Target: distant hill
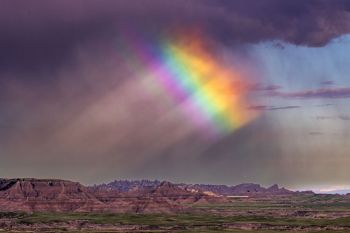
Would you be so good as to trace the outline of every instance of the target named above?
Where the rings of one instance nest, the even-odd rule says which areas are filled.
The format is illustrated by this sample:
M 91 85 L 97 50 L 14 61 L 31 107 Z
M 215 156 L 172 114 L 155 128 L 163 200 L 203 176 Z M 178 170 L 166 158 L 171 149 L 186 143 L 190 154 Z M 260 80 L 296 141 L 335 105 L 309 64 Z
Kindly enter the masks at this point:
M 339 194 L 341 195 L 350 194 L 350 189 L 335 189 L 337 190 L 327 191 L 320 191 L 316 193 L 325 194 Z
M 196 184 L 192 185 L 185 185 L 186 189 L 191 188 L 202 191 L 207 191 L 212 192 L 219 195 L 228 196 L 243 196 L 266 195 L 284 195 L 293 194 L 294 192 L 286 189 L 284 188 L 279 188 L 278 185 L 274 185 L 268 188 L 265 188 L 258 184 L 248 183 L 243 183 L 245 184 L 240 184 L 235 186 L 217 185 Z
M 287 195 L 295 193 L 284 188 L 280 188 L 277 184 L 270 186 L 272 187 L 265 188 L 258 184 L 249 183 L 245 183 L 233 186 L 222 185 L 208 184 L 180 184 L 174 184 L 178 187 L 191 192 L 202 192 L 214 196 L 244 196 L 267 195 Z M 139 180 L 130 181 L 124 180 L 116 180 L 107 184 L 96 185 L 91 188 L 98 190 L 114 190 L 122 192 L 128 192 L 132 190 L 142 190 L 146 188 L 153 187 L 153 188 L 159 185 L 161 181 Z
M 133 181 L 125 180 L 116 180 L 109 183 L 105 184 L 96 185 L 90 188 L 109 190 L 113 190 L 123 192 L 127 192 L 131 191 L 140 190 L 147 188 L 154 188 L 158 186 L 161 182 L 157 180 L 131 180 Z

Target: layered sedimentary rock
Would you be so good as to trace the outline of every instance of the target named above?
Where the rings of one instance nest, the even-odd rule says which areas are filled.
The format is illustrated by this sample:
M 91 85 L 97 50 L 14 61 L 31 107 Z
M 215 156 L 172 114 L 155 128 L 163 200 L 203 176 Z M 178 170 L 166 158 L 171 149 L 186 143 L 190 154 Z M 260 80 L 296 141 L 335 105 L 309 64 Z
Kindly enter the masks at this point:
M 188 204 L 221 201 L 219 198 L 213 197 L 202 192 L 193 192 L 181 188 L 168 182 L 159 183 L 159 185 L 137 189 L 126 192 L 121 192 L 117 190 L 108 190 L 92 188 L 88 188 L 76 182 L 51 179 L 0 179 L 0 211 L 14 211 L 35 212 L 39 211 L 60 212 L 112 212 L 125 213 L 129 212 L 134 213 L 170 213 L 188 211 Z
M 90 193 L 87 188 L 76 182 L 52 179 L 0 179 L 0 209 L 3 211 L 23 211 L 27 212 L 44 211 L 57 211 L 59 212 L 78 211 L 86 206 L 93 206 L 95 209 L 103 207 L 103 204 Z
M 159 185 L 147 187 L 138 188 L 128 192 L 119 192 L 116 190 L 109 190 L 107 192 L 102 189 L 93 189 L 94 195 L 100 200 L 110 206 L 119 206 L 118 212 L 134 212 L 141 213 L 164 212 L 168 213 L 175 212 L 181 212 L 189 210 L 188 205 L 190 204 L 216 202 L 222 202 L 226 200 L 222 198 L 213 197 L 202 192 L 193 192 L 181 188 L 176 185 L 169 182 L 161 182 Z

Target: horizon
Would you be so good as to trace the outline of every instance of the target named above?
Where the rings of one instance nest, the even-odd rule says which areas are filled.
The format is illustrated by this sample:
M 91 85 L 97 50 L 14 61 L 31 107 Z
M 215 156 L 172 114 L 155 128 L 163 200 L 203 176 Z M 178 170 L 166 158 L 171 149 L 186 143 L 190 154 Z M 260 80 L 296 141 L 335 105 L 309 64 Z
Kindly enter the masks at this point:
M 350 186 L 343 185 L 333 186 L 324 186 L 296 189 L 286 187 L 282 184 L 274 183 L 269 185 L 265 185 L 254 182 L 250 182 L 228 183 L 227 184 L 221 183 L 208 183 L 204 182 L 196 183 L 176 181 L 172 181 L 163 179 L 149 179 L 145 178 L 137 179 L 126 179 L 128 178 L 121 179 L 117 179 L 96 183 L 89 184 L 83 183 L 78 180 L 63 179 L 50 177 L 34 178 L 36 177 L 0 177 L 0 179 L 9 179 L 32 180 L 59 180 L 73 182 L 77 182 L 83 185 L 88 187 L 92 187 L 100 185 L 106 185 L 110 184 L 114 182 L 119 182 L 123 181 L 132 182 L 146 181 L 155 182 L 169 182 L 173 184 L 178 184 L 197 185 L 195 184 L 202 185 L 215 185 L 219 186 L 222 185 L 232 187 L 239 185 L 246 184 L 252 184 L 259 185 L 264 188 L 269 188 L 276 185 L 280 188 L 285 188 L 294 192 L 300 192 L 311 191 L 317 194 L 336 194 L 345 195 L 350 193 Z
M 1 3 L 0 20 L 0 177 L 54 177 L 66 180 L 74 180 L 89 185 L 112 180 L 116 177 L 132 179 L 142 178 L 167 180 L 172 182 L 224 184 L 254 183 L 264 185 L 277 184 L 292 190 L 312 189 L 321 192 L 341 192 L 350 189 L 350 123 L 350 2 L 342 0 L 279 1 L 273 0 L 256 1 L 252 4 L 242 0 L 233 1 L 219 0 L 192 1 L 144 0 L 145 7 L 137 1 L 45 0 L 24 1 L 18 0 L 6 0 Z

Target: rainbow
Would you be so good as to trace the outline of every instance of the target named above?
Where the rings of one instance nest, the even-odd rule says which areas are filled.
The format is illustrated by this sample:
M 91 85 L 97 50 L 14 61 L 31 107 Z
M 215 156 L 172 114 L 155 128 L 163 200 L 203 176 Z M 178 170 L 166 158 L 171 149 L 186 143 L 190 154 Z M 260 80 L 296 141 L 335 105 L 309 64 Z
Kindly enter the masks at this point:
M 178 105 L 182 107 L 190 119 L 199 126 L 210 126 L 211 130 L 220 135 L 229 133 L 241 127 L 254 118 L 254 113 L 247 108 L 247 89 L 244 77 L 238 72 L 225 65 L 212 53 L 210 53 L 205 44 L 199 37 L 188 36 L 187 39 L 179 38 L 158 40 L 157 43 L 150 43 L 137 37 L 128 38 L 126 43 L 124 43 L 123 49 L 127 50 L 126 55 L 131 62 L 127 62 L 132 70 L 139 70 L 140 76 L 155 79 Z

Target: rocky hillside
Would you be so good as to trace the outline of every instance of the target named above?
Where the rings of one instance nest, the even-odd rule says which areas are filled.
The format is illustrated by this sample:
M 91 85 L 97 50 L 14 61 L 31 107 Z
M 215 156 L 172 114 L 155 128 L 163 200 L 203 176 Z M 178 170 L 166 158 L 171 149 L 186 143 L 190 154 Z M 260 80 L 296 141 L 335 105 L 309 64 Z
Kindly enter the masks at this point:
M 55 211 L 59 212 L 74 211 L 84 211 L 87 206 L 92 206 L 96 209 L 103 208 L 102 203 L 89 192 L 87 188 L 76 182 L 51 179 L 0 179 L 0 209 L 3 211 L 23 211 L 27 212 L 44 211 Z
M 117 189 L 89 188 L 75 182 L 51 179 L 0 179 L 0 209 L 1 211 L 48 212 L 104 212 L 133 213 L 166 213 L 183 212 L 188 210 L 188 204 L 216 202 L 221 202 L 225 199 L 210 196 L 198 191 L 196 192 L 188 191 L 168 182 L 162 182 L 155 186 L 144 187 L 139 189 L 132 189 L 122 192 Z

